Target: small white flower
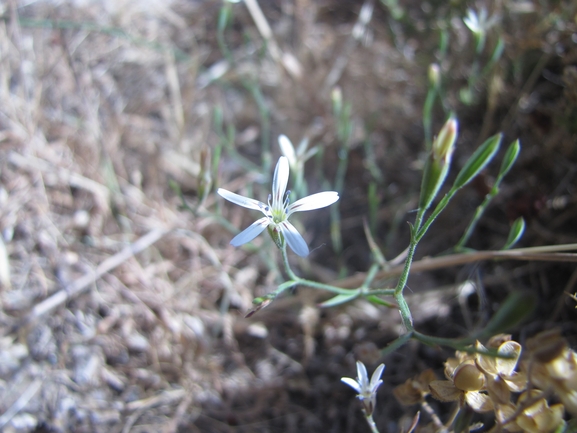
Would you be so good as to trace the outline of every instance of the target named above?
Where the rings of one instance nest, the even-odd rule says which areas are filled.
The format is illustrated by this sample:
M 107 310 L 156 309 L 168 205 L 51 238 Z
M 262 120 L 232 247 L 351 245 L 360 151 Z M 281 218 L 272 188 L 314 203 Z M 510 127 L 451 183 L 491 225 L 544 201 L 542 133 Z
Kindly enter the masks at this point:
M 384 370 L 385 366 L 384 364 L 380 364 L 374 372 L 369 383 L 367 371 L 365 366 L 362 362 L 358 361 L 356 362 L 357 370 L 357 378 L 356 380 L 346 377 L 341 378 L 341 381 L 350 386 L 358 393 L 357 397 L 363 402 L 365 412 L 367 416 L 371 415 L 376 405 L 376 393 L 378 388 L 383 382 L 380 378 Z
M 472 9 L 467 9 L 467 16 L 462 20 L 465 24 L 474 34 L 479 35 L 484 35 L 486 31 L 490 29 L 497 21 L 497 16 L 489 17 L 486 8 L 481 8 L 478 14 Z
M 291 214 L 295 212 L 312 210 L 321 208 L 331 205 L 339 199 L 338 193 L 333 191 L 323 192 L 308 196 L 290 204 L 289 197 L 290 191 L 286 192 L 289 174 L 289 163 L 286 157 L 282 156 L 277 163 L 273 177 L 272 192 L 268 199 L 268 204 L 236 194 L 222 188 L 217 189 L 217 193 L 227 200 L 247 208 L 261 211 L 265 216 L 259 219 L 231 240 L 230 245 L 239 246 L 252 240 L 268 227 L 271 234 L 281 234 L 294 252 L 298 255 L 303 257 L 309 255 L 309 248 L 301 235 L 288 220 Z
M 288 159 L 290 167 L 295 171 L 302 170 L 306 161 L 318 152 L 318 150 L 316 146 L 307 151 L 309 142 L 308 138 L 304 138 L 300 143 L 296 150 L 288 137 L 284 135 L 280 135 L 278 139 L 279 146 L 283 155 Z

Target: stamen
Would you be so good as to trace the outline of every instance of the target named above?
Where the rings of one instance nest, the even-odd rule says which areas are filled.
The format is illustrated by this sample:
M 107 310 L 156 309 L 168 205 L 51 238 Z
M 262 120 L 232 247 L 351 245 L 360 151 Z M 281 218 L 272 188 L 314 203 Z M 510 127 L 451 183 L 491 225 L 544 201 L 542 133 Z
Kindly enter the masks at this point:
M 289 189 L 286 193 L 284 203 L 283 205 L 285 209 L 286 208 L 290 202 L 290 195 L 291 191 Z

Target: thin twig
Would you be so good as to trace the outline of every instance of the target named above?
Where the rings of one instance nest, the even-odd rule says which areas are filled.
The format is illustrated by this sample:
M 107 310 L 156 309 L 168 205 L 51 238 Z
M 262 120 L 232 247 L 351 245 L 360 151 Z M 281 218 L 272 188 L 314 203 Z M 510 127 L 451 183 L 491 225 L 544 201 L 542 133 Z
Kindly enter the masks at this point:
M 427 271 L 461 265 L 486 260 L 502 259 L 530 261 L 544 261 L 577 262 L 577 253 L 563 253 L 560 251 L 570 251 L 577 250 L 577 244 L 560 245 L 515 249 L 504 251 L 482 251 L 444 256 L 432 258 L 425 258 L 412 263 L 411 272 Z M 361 273 L 339 281 L 333 282 L 332 284 L 339 287 L 348 288 L 358 287 L 365 280 L 365 273 Z M 396 276 L 402 273 L 404 266 L 396 266 L 385 271 L 379 272 L 374 278 L 379 279 Z

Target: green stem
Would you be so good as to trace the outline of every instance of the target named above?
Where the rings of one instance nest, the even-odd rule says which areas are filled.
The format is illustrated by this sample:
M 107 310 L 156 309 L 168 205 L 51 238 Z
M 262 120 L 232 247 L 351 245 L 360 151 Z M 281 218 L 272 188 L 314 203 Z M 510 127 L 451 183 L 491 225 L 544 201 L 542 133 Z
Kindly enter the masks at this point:
M 373 264 L 367 273 L 367 275 L 363 283 L 360 287 L 361 289 L 365 289 L 369 288 L 377 273 L 380 268 L 379 264 L 375 263 L 373 263 Z
M 495 186 L 489 194 L 487 194 L 481 205 L 478 206 L 476 210 L 473 218 L 469 224 L 463 235 L 455 247 L 455 251 L 461 251 L 470 238 L 478 222 L 488 206 L 491 201 L 495 196 L 498 192 L 498 188 Z
M 370 415 L 366 415 L 366 420 L 371 429 L 371 432 L 374 433 L 379 433 L 379 431 L 377 428 L 372 416 L 372 414 Z
M 395 288 L 394 296 L 398 305 L 403 324 L 408 332 L 414 331 L 412 315 L 409 307 L 403 295 L 403 291 L 407 284 L 408 279 L 415 251 L 419 240 L 417 237 L 422 222 L 425 209 L 419 209 L 417 215 L 414 226 L 411 227 L 411 238 L 407 256 L 402 273 Z
M 414 229 L 415 233 L 416 243 L 420 241 L 436 218 L 444 209 L 448 204 L 452 198 L 455 194 L 457 190 L 452 188 L 443 198 L 438 204 L 434 211 L 428 218 L 421 228 L 420 228 L 415 225 Z
M 300 280 L 300 279 L 294 272 L 290 266 L 287 253 L 286 246 L 286 240 L 285 242 L 283 238 L 283 242 L 281 250 L 285 269 L 291 280 L 296 281 Z
M 366 292 L 365 295 L 367 296 L 374 295 L 393 296 L 395 295 L 395 289 L 374 289 L 376 290 L 371 290 Z
M 432 110 L 437 94 L 436 87 L 431 86 L 428 91 L 424 105 L 423 110 L 423 125 L 425 138 L 426 148 L 428 150 L 430 150 L 432 145 Z
M 286 246 L 286 242 L 284 242 L 281 250 L 283 258 L 284 267 L 291 281 L 295 283 L 289 287 L 296 285 L 300 285 L 312 288 L 329 291 L 333 293 L 347 295 L 351 295 L 359 289 L 346 289 L 327 284 L 321 283 L 314 281 L 301 278 L 296 275 L 292 269 L 289 262 L 288 257 Z

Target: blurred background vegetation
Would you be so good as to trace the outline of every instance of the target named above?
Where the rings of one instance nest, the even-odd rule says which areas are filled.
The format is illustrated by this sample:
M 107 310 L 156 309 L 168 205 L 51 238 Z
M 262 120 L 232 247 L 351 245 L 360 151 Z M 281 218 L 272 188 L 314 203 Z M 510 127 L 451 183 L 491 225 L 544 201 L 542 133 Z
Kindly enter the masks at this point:
M 512 222 L 523 216 L 527 228 L 517 247 L 536 247 L 577 242 L 577 5 L 572 1 L 407 1 L 267 0 L 230 3 L 221 0 L 9 1 L 0 4 L 0 375 L 0 429 L 7 432 L 241 432 L 368 432 L 357 401 L 339 378 L 354 376 L 357 358 L 372 371 L 381 361 L 386 364 L 375 420 L 381 432 L 399 432 L 417 409 L 401 407 L 392 396 L 392 388 L 429 367 L 440 380 L 450 350 L 414 343 L 384 358 L 379 351 L 400 334 L 398 312 L 362 301 L 335 309 L 318 309 L 318 294 L 300 288 L 246 319 L 253 298 L 271 292 L 284 280 L 273 243 L 263 236 L 238 250 L 227 244 L 236 232 L 254 221 L 252 212 L 227 204 L 213 193 L 218 186 L 265 202 L 279 151 L 277 136 L 285 133 L 297 147 L 304 138 L 315 152 L 304 164 L 303 179 L 290 175 L 294 198 L 331 188 L 340 191 L 338 206 L 295 218 L 312 251 L 308 259 L 293 261 L 301 276 L 332 283 L 367 271 L 372 259 L 362 221 L 388 261 L 398 257 L 408 245 L 428 145 L 451 113 L 458 118 L 460 132 L 449 178 L 453 178 L 476 147 L 490 136 L 502 131 L 506 145 L 519 137 L 522 152 L 465 247 L 492 251 L 505 245 Z M 519 291 L 538 300 L 535 312 L 513 334 L 520 343 L 540 331 L 558 327 L 574 348 L 577 342 L 575 301 L 565 293 L 576 293 L 577 272 L 573 264 L 559 261 L 487 261 L 411 274 L 407 294 L 418 330 L 441 337 L 466 336 L 489 320 L 509 292 Z M 416 259 L 443 254 L 456 245 L 493 183 L 500 164 L 496 161 L 457 196 L 419 245 Z M 440 415 L 450 410 L 431 402 Z

